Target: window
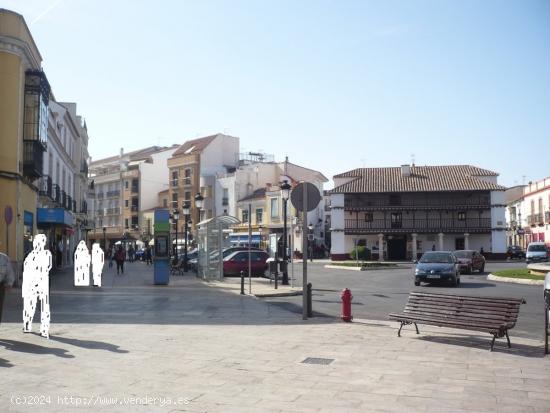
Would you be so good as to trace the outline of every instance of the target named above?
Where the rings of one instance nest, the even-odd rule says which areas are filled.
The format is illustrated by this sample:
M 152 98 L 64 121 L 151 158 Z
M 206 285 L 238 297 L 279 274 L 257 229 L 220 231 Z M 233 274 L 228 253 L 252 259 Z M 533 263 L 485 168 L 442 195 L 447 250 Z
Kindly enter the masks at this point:
M 49 155 L 49 160 L 48 164 L 49 170 L 49 176 L 53 179 L 54 170 L 53 166 L 53 157 L 51 153 Z
M 248 223 L 248 210 L 242 210 L 242 223 Z
M 129 200 L 127 199 L 123 202 L 125 202 L 125 207 L 128 208 L 129 206 Z
M 191 185 L 191 175 L 192 171 L 190 168 L 186 168 L 184 171 L 184 185 Z
M 178 184 L 178 172 L 179 171 L 175 170 L 173 171 L 172 172 L 172 186 L 177 186 Z
M 402 213 L 400 212 L 394 212 L 392 213 L 391 214 L 391 228 L 401 228 L 402 226 Z
M 371 213 L 366 213 L 365 216 L 365 222 L 373 222 L 373 214 Z
M 132 219 L 132 228 L 137 228 L 139 226 L 138 221 L 138 216 L 132 216 L 131 221 Z
M 222 203 L 223 206 L 227 206 L 228 204 L 228 190 L 227 188 L 223 188 L 223 192 Z
M 168 201 L 165 197 L 163 200 L 163 207 L 166 208 L 167 208 L 168 204 Z
M 191 192 L 189 191 L 185 191 L 184 194 L 184 200 L 187 201 L 191 201 Z
M 401 196 L 396 194 L 394 195 L 390 195 L 389 198 L 389 205 L 393 206 L 397 206 L 401 205 Z
M 129 181 L 127 180 L 125 180 L 125 189 L 128 189 L 129 187 Z
M 271 198 L 270 202 L 271 210 L 271 218 L 278 218 L 279 216 L 279 199 L 277 198 Z
M 464 211 L 459 211 L 457 215 L 458 222 L 459 221 L 465 221 L 466 219 L 466 212 Z
M 542 198 L 539 198 L 538 202 L 538 206 L 539 214 L 542 214 L 543 210 L 543 202 Z
M 176 209 L 177 207 L 178 209 L 178 194 L 179 193 L 176 192 L 172 193 L 172 208 Z
M 256 223 L 258 224 L 262 223 L 263 219 L 263 209 L 259 208 L 258 210 L 257 208 L 255 212 L 256 216 Z
M 125 229 L 128 229 L 129 227 L 129 221 L 127 217 L 125 220 Z

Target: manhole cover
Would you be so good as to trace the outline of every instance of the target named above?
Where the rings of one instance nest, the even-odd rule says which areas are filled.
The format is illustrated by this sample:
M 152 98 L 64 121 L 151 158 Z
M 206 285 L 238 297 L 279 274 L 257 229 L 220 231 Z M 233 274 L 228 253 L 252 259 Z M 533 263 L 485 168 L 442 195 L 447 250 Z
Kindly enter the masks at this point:
M 334 359 L 322 358 L 318 358 L 308 357 L 302 361 L 302 363 L 309 364 L 328 365 L 334 361 Z

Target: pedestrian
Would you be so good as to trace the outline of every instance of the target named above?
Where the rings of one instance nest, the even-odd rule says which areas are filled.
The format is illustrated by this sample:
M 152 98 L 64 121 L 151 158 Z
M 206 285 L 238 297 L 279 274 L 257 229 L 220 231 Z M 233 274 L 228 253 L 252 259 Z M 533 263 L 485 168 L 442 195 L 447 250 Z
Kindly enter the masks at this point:
M 109 247 L 108 254 L 109 264 L 109 268 L 112 268 L 113 266 L 114 255 L 113 248 L 111 247 Z
M 3 304 L 5 295 L 5 292 L 10 290 L 15 280 L 15 276 L 11 262 L 9 256 L 5 255 L 4 253 L 0 253 L 0 322 L 1 324 Z
M 435 251 L 436 249 L 435 244 L 433 244 L 432 249 L 432 251 Z
M 145 256 L 147 265 L 151 265 L 152 263 L 152 256 L 151 247 L 149 246 L 146 247 Z
M 117 251 L 115 254 L 115 259 L 117 267 L 117 273 L 118 275 L 121 271 L 123 275 L 124 273 L 124 262 L 126 259 L 126 254 L 124 248 L 121 246 L 119 246 Z
M 483 257 L 484 253 L 484 249 L 482 246 L 480 249 L 480 253 Z

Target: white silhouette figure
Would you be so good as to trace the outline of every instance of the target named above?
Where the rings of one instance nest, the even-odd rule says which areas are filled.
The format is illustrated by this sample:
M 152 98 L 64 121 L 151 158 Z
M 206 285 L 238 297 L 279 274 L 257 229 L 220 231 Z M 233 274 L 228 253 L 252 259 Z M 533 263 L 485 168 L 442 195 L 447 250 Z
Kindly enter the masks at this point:
M 86 245 L 85 241 L 81 240 L 78 245 L 75 251 L 74 258 L 74 286 L 89 286 L 90 282 L 90 271 L 91 257 L 88 249 Z
M 102 272 L 104 264 L 104 253 L 99 244 L 95 242 L 92 247 L 92 263 L 93 285 L 96 286 L 101 287 L 101 280 Z
M 52 259 L 50 251 L 46 250 L 45 248 L 47 237 L 43 234 L 37 234 L 33 240 L 33 249 L 24 260 L 23 275 L 22 296 L 24 300 L 23 321 L 23 332 L 30 332 L 32 329 L 32 323 L 37 303 L 37 299 L 40 299 L 41 307 L 41 325 L 40 334 L 44 337 L 49 338 L 50 315 L 49 296 L 49 272 L 52 266 Z

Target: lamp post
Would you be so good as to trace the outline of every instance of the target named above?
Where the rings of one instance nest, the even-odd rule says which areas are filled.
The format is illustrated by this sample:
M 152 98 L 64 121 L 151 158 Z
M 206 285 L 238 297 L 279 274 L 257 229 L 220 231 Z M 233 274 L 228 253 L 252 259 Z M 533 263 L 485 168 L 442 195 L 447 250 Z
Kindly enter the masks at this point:
M 178 227 L 179 213 L 178 209 L 174 209 L 172 215 L 172 217 L 175 222 L 175 245 L 174 254 L 177 261 L 178 258 L 178 253 L 177 249 L 178 243 Z
M 283 265 L 283 272 L 282 285 L 289 285 L 287 263 L 287 208 L 287 204 L 290 194 L 291 185 L 289 184 L 287 180 L 283 180 L 282 184 L 280 186 L 281 191 L 281 195 L 283 202 Z
M 184 216 L 184 258 L 183 269 L 185 273 L 188 271 L 188 262 L 187 264 L 188 258 L 188 225 L 190 209 L 190 206 L 188 202 L 185 202 L 182 207 L 182 212 Z
M 106 227 L 104 227 L 102 228 L 103 234 L 103 247 L 105 251 L 107 249 L 106 244 Z

